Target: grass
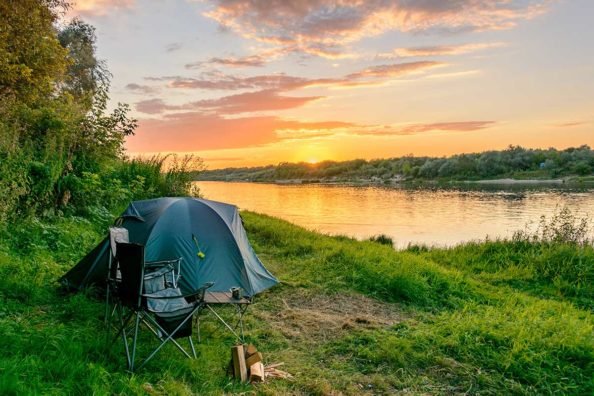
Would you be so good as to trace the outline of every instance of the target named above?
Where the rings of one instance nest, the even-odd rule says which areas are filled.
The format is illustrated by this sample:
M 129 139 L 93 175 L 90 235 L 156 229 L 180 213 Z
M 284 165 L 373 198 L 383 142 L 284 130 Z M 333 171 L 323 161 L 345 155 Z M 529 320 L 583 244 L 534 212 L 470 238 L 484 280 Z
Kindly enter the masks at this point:
M 211 318 L 204 317 L 203 341 L 198 347 L 199 359 L 191 361 L 169 347 L 142 371 L 133 375 L 126 374 L 121 342 L 106 343 L 103 327 L 103 306 L 91 290 L 85 294 L 63 295 L 54 281 L 100 240 L 104 223 L 72 217 L 46 222 L 28 221 L 0 235 L 0 394 L 211 394 L 256 392 L 262 394 L 464 393 L 477 394 L 593 394 L 594 386 L 593 247 L 584 244 L 548 243 L 528 240 L 476 242 L 447 249 L 412 247 L 403 252 L 370 240 L 361 242 L 349 238 L 324 236 L 270 217 L 244 211 L 243 216 L 250 240 L 266 266 L 282 281 L 280 285 L 258 296 L 247 317 L 249 338 L 263 353 L 267 363 L 285 361 L 284 369 L 294 375 L 294 381 L 275 380 L 256 387 L 240 384 L 227 378 L 224 371 L 233 341 Z M 141 354 L 153 343 L 149 336 L 141 339 Z

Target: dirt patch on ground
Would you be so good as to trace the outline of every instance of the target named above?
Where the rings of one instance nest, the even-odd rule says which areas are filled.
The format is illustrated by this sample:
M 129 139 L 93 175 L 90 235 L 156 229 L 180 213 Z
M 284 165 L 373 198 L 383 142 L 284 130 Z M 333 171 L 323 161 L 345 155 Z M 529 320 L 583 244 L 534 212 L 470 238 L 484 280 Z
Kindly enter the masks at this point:
M 330 340 L 344 332 L 358 328 L 373 328 L 388 327 L 400 322 L 407 318 L 398 305 L 380 302 L 371 298 L 359 294 L 347 293 L 326 294 L 300 289 L 281 292 L 275 296 L 275 309 L 257 312 L 260 319 L 282 332 L 287 338 L 303 340 L 312 339 L 319 341 Z

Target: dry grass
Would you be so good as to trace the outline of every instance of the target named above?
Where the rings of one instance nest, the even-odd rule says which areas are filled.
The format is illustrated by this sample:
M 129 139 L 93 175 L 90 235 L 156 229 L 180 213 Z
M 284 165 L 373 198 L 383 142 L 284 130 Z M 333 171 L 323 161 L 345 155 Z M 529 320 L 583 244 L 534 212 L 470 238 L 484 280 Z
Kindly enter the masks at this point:
M 323 342 L 333 340 L 339 335 L 357 328 L 386 328 L 407 319 L 409 315 L 405 314 L 399 305 L 381 302 L 366 296 L 354 293 L 343 293 L 329 294 L 316 290 L 296 288 L 283 288 L 282 291 L 271 296 L 272 309 L 253 311 L 256 318 L 281 332 L 286 338 L 294 342 Z

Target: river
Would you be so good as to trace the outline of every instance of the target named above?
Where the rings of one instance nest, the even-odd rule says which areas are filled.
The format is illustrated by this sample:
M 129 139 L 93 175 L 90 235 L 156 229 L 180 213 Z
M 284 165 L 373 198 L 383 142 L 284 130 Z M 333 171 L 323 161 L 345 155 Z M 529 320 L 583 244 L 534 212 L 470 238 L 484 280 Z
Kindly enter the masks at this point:
M 594 217 L 594 190 L 574 191 L 555 188 L 499 190 L 495 187 L 485 190 L 464 191 L 460 190 L 399 189 L 395 188 L 337 186 L 313 184 L 303 185 L 285 185 L 233 182 L 217 182 L 201 181 L 197 183 L 204 198 L 236 204 L 239 208 L 275 216 L 315 231 L 336 235 L 346 235 L 361 239 L 380 234 L 391 236 L 397 248 L 406 247 L 409 243 L 444 246 L 450 246 L 464 241 L 511 236 L 515 230 L 522 229 L 529 223 L 535 224 L 542 215 L 549 215 L 559 208 L 567 205 L 576 215 Z

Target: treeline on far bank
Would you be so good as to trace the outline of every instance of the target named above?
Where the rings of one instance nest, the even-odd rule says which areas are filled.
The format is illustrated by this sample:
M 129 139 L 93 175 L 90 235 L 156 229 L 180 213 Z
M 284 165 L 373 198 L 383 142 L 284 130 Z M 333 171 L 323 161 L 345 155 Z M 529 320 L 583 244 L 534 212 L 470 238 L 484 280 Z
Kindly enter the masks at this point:
M 325 161 L 313 164 L 304 162 L 296 163 L 283 163 L 261 167 L 241 168 L 231 168 L 208 170 L 195 175 L 195 180 L 242 181 L 257 181 L 261 182 L 281 180 L 293 180 L 297 179 L 309 181 L 338 182 L 362 181 L 381 182 L 421 180 L 473 180 L 507 178 L 528 179 L 546 179 L 573 176 L 587 177 L 594 175 L 594 151 L 587 144 L 579 147 L 560 150 L 554 148 L 544 149 L 529 149 L 517 146 L 509 146 L 506 150 L 456 155 L 447 158 L 406 156 L 395 158 L 368 160 L 360 159 L 345 161 Z
M 191 182 L 184 170 L 194 165 L 195 159 L 189 158 L 173 161 L 169 158 L 157 157 L 144 160 L 131 160 L 126 158 L 123 145 L 126 137 L 134 133 L 137 121 L 128 116 L 129 106 L 120 103 L 113 109 L 108 108 L 110 74 L 105 63 L 96 57 L 95 32 L 93 27 L 78 19 L 66 23 L 64 19 L 70 5 L 67 0 L 24 0 L 16 2 L 0 2 L 0 71 L 0 223 L 6 224 L 25 217 L 50 217 L 63 214 L 84 215 L 118 209 L 132 199 L 149 198 L 154 196 L 186 194 Z M 173 164 L 166 171 L 165 162 Z

